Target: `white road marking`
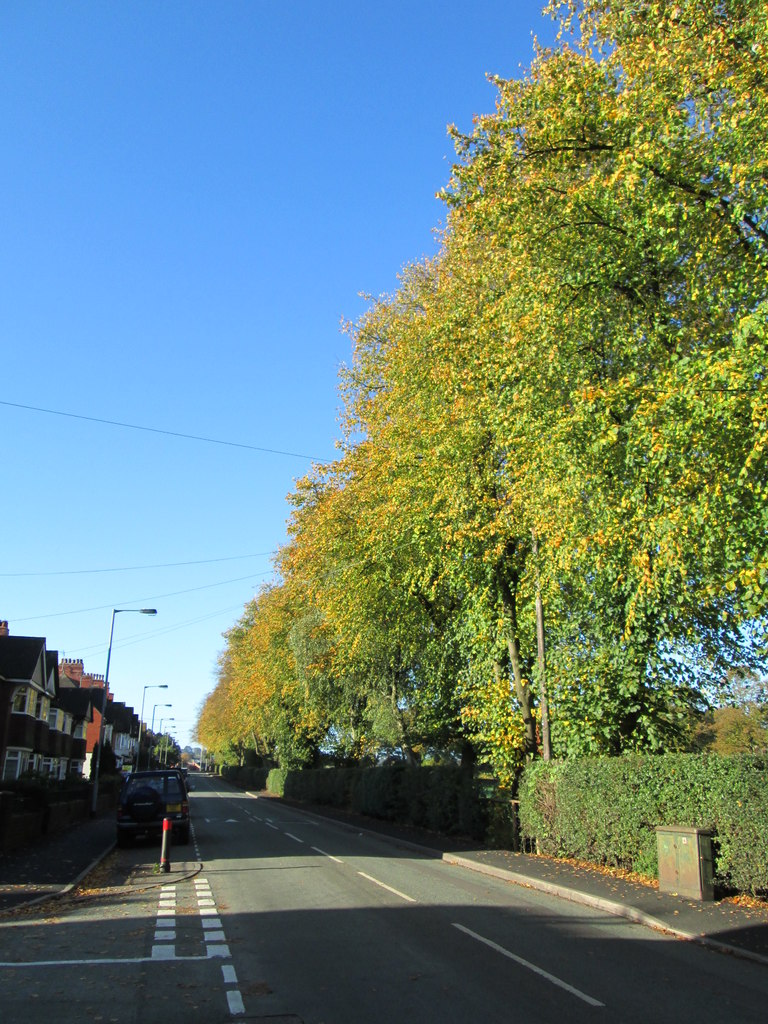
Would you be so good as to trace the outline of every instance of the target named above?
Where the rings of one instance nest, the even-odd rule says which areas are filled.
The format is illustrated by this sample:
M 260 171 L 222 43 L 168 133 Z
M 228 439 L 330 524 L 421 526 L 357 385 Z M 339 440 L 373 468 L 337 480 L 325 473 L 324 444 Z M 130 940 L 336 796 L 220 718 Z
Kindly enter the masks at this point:
M 474 932 L 460 924 L 454 922 L 453 927 L 515 962 L 519 965 L 529 970 L 594 1007 L 604 1007 L 603 1003 L 586 994 L 534 964 L 520 957 L 494 942 Z
M 311 849 L 316 852 L 334 861 L 339 864 L 343 864 L 343 861 L 337 857 L 330 854 L 315 846 L 312 846 Z
M 356 872 L 364 878 L 370 881 L 384 889 L 398 896 L 407 901 L 416 903 L 415 899 L 386 884 L 379 880 L 361 871 Z
M 109 966 L 149 964 L 157 962 L 157 958 L 145 956 L 141 957 L 107 958 L 99 958 L 71 960 L 30 961 L 8 962 L 0 962 L 0 969 L 7 968 L 15 969 L 20 968 L 31 968 L 42 967 L 49 968 L 62 966 L 67 967 L 94 966 L 102 965 Z M 204 961 L 210 958 L 210 954 L 205 955 L 174 956 L 162 959 L 171 959 L 175 962 L 198 961 Z
M 299 843 L 303 844 L 304 841 L 296 836 L 288 832 L 283 833 L 288 837 Z
M 174 960 L 176 959 L 174 946 L 153 945 L 152 950 L 152 960 Z
M 222 965 L 222 973 L 224 984 L 237 984 L 237 978 L 234 966 L 230 965 Z
M 230 1013 L 233 1016 L 241 1015 L 245 1013 L 245 1009 L 241 995 L 238 990 L 227 990 L 226 995 Z
M 206 946 L 207 954 L 207 958 L 218 957 L 230 958 L 231 954 L 228 946 L 225 942 L 218 944 L 211 944 Z

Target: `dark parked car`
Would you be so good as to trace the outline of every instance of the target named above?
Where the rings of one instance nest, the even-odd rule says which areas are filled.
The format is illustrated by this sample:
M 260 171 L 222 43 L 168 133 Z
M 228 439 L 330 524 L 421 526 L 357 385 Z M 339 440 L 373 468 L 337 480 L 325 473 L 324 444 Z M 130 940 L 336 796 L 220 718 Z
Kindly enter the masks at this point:
M 117 811 L 117 842 L 119 846 L 127 846 L 137 836 L 153 836 L 159 838 L 162 834 L 164 818 L 171 819 L 174 842 L 188 843 L 190 835 L 190 816 L 187 789 L 179 769 L 162 770 L 134 772 L 125 781 L 120 796 Z

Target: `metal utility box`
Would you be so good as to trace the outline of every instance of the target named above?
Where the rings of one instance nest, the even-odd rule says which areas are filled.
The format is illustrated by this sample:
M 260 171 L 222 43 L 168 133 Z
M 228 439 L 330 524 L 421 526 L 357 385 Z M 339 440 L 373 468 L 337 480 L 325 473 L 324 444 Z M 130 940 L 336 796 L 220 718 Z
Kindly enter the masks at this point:
M 656 826 L 658 852 L 659 890 L 694 899 L 709 900 L 714 899 L 712 844 L 710 831 L 693 827 L 679 826 Z

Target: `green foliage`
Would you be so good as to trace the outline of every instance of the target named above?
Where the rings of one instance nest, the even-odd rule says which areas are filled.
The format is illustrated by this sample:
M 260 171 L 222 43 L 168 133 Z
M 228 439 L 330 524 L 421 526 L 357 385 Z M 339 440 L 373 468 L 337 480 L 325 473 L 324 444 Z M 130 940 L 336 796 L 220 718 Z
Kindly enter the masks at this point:
M 737 666 L 766 670 L 768 594 L 768 153 L 767 21 L 762 1 L 566 0 L 550 5 L 562 28 L 555 48 L 538 51 L 522 78 L 496 81 L 497 109 L 476 119 L 470 135 L 454 134 L 458 157 L 445 191 L 447 219 L 438 256 L 406 268 L 394 295 L 379 297 L 349 330 L 353 361 L 342 373 L 343 431 L 338 460 L 314 467 L 290 496 L 289 541 L 278 555 L 279 582 L 262 590 L 227 636 L 218 685 L 201 712 L 198 733 L 212 751 L 254 749 L 288 769 L 317 764 L 321 754 L 358 763 L 395 748 L 413 765 L 423 750 L 471 744 L 507 787 L 525 762 L 551 747 L 558 758 L 684 749 L 690 724 Z M 357 784 L 363 804 L 389 813 L 401 796 L 383 777 Z M 606 833 L 615 809 L 594 807 L 594 828 Z M 611 854 L 619 861 L 633 856 L 629 836 Z
M 571 857 L 650 874 L 658 873 L 655 826 L 661 825 L 693 826 L 713 830 L 716 882 L 724 888 L 755 893 L 768 890 L 768 852 L 764 838 L 768 833 L 768 763 L 764 758 L 745 756 L 723 757 L 712 755 L 669 754 L 663 755 L 627 755 L 617 758 L 589 758 L 533 763 L 524 770 L 519 787 L 521 833 L 535 840 L 540 853 Z
M 221 776 L 229 783 L 243 789 L 255 791 L 261 791 L 267 788 L 267 780 L 268 770 L 261 767 L 226 765 L 221 768 Z
M 388 821 L 421 827 L 439 833 L 449 835 L 459 834 L 482 838 L 486 827 L 485 808 L 478 788 L 470 774 L 456 767 L 410 768 L 404 765 L 358 769 L 338 769 L 328 768 L 281 774 L 280 781 L 283 785 L 282 796 L 302 802 L 328 805 Z M 272 772 L 268 788 L 272 789 Z
M 282 768 L 273 768 L 268 772 L 266 787 L 269 792 L 277 796 L 283 796 L 285 791 L 286 779 L 289 773 L 288 769 Z
M 105 741 L 99 761 L 99 777 L 106 776 L 111 776 L 117 774 L 117 760 L 109 741 Z M 91 759 L 91 780 L 93 780 L 95 770 L 98 751 L 98 742 L 94 747 Z

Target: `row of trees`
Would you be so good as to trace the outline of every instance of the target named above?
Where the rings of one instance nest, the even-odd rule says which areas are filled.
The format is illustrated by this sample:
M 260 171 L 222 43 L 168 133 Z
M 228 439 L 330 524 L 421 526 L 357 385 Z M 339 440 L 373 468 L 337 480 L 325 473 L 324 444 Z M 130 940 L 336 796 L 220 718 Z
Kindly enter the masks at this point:
M 550 6 L 561 25 L 556 48 L 539 51 L 522 80 L 496 80 L 497 110 L 477 119 L 469 136 L 453 130 L 458 158 L 443 196 L 447 212 L 439 255 L 406 268 L 396 294 L 370 301 L 366 315 L 348 327 L 355 357 L 341 375 L 343 435 L 337 460 L 313 468 L 290 496 L 289 540 L 277 557 L 278 582 L 264 589 L 227 635 L 218 684 L 201 709 L 198 736 L 214 751 L 254 749 L 286 766 L 310 762 L 320 751 L 353 760 L 395 748 L 407 758 L 444 752 L 486 758 L 506 781 L 526 756 L 670 749 L 689 742 L 695 716 L 739 679 L 759 680 L 765 665 L 768 499 L 766 352 L 768 333 L 768 103 L 768 29 L 762 0 L 572 0 Z

